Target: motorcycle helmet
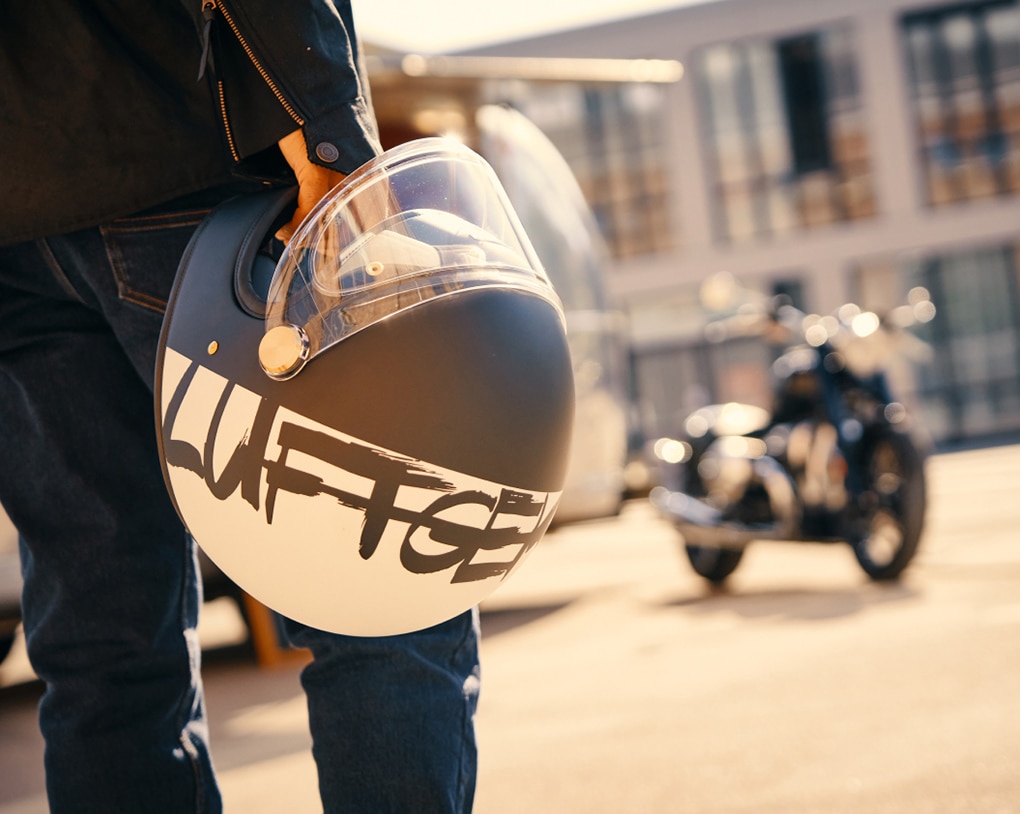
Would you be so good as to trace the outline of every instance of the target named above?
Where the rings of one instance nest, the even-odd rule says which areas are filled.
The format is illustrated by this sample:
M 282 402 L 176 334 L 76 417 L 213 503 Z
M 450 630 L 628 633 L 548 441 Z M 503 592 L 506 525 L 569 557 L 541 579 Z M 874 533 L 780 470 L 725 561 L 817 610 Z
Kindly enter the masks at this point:
M 546 530 L 553 516 L 565 476 L 573 416 L 573 384 L 561 305 L 495 174 L 479 155 L 451 139 L 428 138 L 390 149 L 345 178 L 302 223 L 277 263 L 262 247 L 291 206 L 293 189 L 233 198 L 214 210 L 196 231 L 180 265 L 160 336 L 156 375 L 157 430 L 164 477 L 182 521 L 213 562 L 243 589 L 271 609 L 316 628 L 352 635 L 394 635 L 438 624 L 477 604 L 515 571 Z

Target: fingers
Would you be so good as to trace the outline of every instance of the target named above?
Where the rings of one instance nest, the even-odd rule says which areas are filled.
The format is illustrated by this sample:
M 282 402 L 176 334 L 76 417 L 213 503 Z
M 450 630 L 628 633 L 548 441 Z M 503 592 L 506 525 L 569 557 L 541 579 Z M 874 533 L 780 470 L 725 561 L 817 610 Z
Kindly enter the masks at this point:
M 275 237 L 286 245 L 288 245 L 296 230 L 301 221 L 299 220 L 292 220 L 283 226 L 275 233 Z
M 287 245 L 302 222 L 324 196 L 344 179 L 344 175 L 311 162 L 308 157 L 303 132 L 296 130 L 279 141 L 281 151 L 294 172 L 299 187 L 296 210 L 291 220 L 276 232 L 276 237 Z
M 309 163 L 298 176 L 299 189 L 297 199 L 297 207 L 291 220 L 277 231 L 276 237 L 285 243 L 288 243 L 302 222 L 321 200 L 338 184 L 344 179 L 344 175 Z

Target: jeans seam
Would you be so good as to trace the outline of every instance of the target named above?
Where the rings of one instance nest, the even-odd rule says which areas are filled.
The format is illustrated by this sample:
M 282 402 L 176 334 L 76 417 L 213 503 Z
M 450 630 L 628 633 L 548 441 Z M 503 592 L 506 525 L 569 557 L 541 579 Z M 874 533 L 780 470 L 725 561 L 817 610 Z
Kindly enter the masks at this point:
M 457 659 L 470 640 L 479 638 L 476 630 L 477 624 L 476 614 L 479 612 L 476 606 L 465 612 L 470 616 L 470 622 L 452 654 L 451 661 L 454 665 Z
M 457 805 L 463 810 L 463 814 L 467 814 L 473 807 L 472 801 L 466 800 L 468 779 L 472 774 L 468 766 L 469 760 L 465 743 L 460 750 L 460 759 L 458 763 L 458 775 L 456 784 L 457 792 Z M 477 607 L 467 611 L 470 615 L 470 621 L 460 641 L 454 651 L 453 658 L 454 665 L 472 637 L 477 641 L 478 635 Z M 462 682 L 462 694 L 463 702 L 461 711 L 460 728 L 461 738 L 466 741 L 468 736 L 469 723 L 473 717 L 470 713 L 471 702 L 463 692 Z M 457 674 L 456 668 L 453 674 Z M 475 663 L 479 662 L 476 657 Z
M 45 238 L 36 241 L 36 246 L 55 280 L 69 297 L 82 304 L 86 304 L 85 300 L 73 284 L 60 264 Z
M 195 677 L 195 667 L 191 648 L 182 632 L 187 651 L 189 680 L 189 690 L 182 698 L 178 708 L 175 723 L 179 743 L 191 767 L 195 782 L 195 813 L 200 814 L 206 811 L 205 796 L 201 758 L 193 741 L 187 724 L 192 720 L 191 709 L 194 705 L 200 689 L 194 685 Z M 179 597 L 179 626 L 183 632 L 190 628 L 188 613 L 188 595 L 192 575 L 197 579 L 198 575 L 194 559 L 193 543 L 184 546 L 186 570 Z
M 467 792 L 468 780 L 472 773 L 468 765 L 470 759 L 466 753 L 466 745 L 462 745 L 460 752 L 460 759 L 458 763 L 458 774 L 456 784 L 457 795 L 456 808 L 464 814 L 468 814 L 473 806 L 467 798 Z M 465 697 L 461 713 L 460 728 L 462 739 L 466 739 L 468 726 L 470 718 L 469 711 L 470 702 Z

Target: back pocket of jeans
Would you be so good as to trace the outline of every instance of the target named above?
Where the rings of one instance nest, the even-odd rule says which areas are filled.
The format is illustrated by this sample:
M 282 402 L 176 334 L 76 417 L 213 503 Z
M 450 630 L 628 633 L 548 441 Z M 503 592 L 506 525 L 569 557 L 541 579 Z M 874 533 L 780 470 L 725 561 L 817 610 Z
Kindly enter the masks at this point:
M 195 229 L 208 213 L 208 209 L 191 209 L 184 211 L 154 213 L 118 219 L 100 228 L 120 299 L 142 307 L 160 312 L 164 311 L 180 260 Z

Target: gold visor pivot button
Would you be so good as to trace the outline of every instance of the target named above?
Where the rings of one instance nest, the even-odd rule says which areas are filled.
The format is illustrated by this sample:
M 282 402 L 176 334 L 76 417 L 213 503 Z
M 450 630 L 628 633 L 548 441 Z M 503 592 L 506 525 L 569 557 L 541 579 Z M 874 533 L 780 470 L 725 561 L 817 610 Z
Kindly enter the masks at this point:
M 308 359 L 310 351 L 310 343 L 303 329 L 296 325 L 287 324 L 274 327 L 265 333 L 259 344 L 259 359 L 262 367 L 268 376 L 275 379 L 286 379 L 296 374 Z

